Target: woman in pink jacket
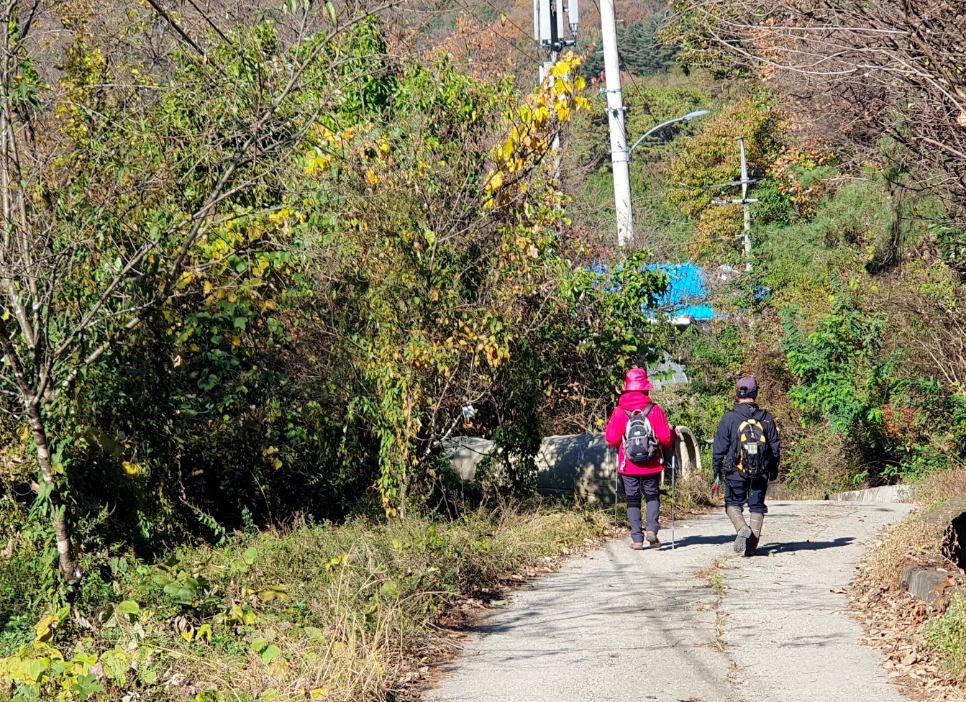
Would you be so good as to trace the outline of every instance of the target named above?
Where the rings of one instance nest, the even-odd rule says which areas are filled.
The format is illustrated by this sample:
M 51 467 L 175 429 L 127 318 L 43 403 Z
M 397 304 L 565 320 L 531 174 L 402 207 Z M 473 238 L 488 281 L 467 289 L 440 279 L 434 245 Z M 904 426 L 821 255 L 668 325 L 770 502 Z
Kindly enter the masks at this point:
M 631 548 L 636 550 L 661 546 L 658 538 L 660 506 L 659 486 L 663 468 L 663 451 L 673 446 L 673 434 L 662 408 L 652 402 L 648 394 L 653 388 L 644 369 L 634 368 L 627 371 L 624 391 L 606 427 L 605 437 L 608 444 L 618 448 L 618 468 L 627 498 L 627 513 L 631 528 L 632 541 Z M 661 450 L 652 459 L 640 464 L 625 459 L 623 442 L 630 417 L 635 411 L 645 412 Z M 646 533 L 642 528 L 642 493 L 646 501 Z

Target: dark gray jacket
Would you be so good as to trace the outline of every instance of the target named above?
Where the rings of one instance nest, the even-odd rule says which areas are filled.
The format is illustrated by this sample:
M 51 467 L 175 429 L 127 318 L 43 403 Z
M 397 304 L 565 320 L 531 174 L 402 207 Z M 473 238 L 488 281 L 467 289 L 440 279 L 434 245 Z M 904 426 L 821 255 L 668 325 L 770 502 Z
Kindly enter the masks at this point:
M 753 416 L 764 426 L 765 437 L 770 447 L 769 479 L 777 478 L 777 472 L 780 461 L 780 441 L 774 419 L 770 413 L 751 403 L 738 403 L 724 415 L 719 424 L 713 443 L 713 470 L 716 477 L 722 477 L 734 471 L 732 464 L 733 458 L 732 452 L 740 424 Z

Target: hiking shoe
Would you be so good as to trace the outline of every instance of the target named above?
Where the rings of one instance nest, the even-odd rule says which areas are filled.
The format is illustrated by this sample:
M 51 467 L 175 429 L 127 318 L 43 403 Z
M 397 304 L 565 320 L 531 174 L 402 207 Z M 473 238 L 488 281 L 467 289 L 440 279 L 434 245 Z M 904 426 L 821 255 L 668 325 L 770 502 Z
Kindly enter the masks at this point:
M 745 551 L 745 556 L 752 556 L 757 555 L 757 548 L 759 544 L 760 536 L 764 518 L 764 514 L 755 512 L 750 515 L 749 527 L 752 532 L 752 537 L 748 539 L 747 545 Z
M 748 541 L 754 536 L 749 526 L 743 526 L 738 530 L 734 545 L 734 553 L 744 555 L 746 555 Z
M 743 554 L 745 558 L 757 555 L 757 548 L 759 541 L 759 537 L 752 532 L 751 536 L 747 539 Z
M 646 546 L 643 542 L 637 543 L 639 542 L 632 542 L 630 546 L 631 550 L 645 550 Z
M 661 544 L 660 540 L 655 532 L 647 531 L 645 535 L 645 539 L 651 548 L 660 548 Z

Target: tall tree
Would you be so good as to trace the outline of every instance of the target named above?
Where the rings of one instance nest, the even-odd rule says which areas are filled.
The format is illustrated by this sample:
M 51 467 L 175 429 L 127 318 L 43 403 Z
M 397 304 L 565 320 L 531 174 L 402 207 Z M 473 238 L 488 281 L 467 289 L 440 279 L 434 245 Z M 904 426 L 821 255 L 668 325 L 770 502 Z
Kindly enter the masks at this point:
M 683 48 L 687 60 L 718 71 L 755 72 L 793 101 L 802 131 L 822 140 L 847 144 L 878 156 L 882 134 L 904 147 L 895 153 L 904 158 L 899 171 L 917 170 L 919 177 L 906 182 L 911 187 L 928 189 L 945 197 L 951 221 L 962 229 L 966 224 L 966 76 L 962 69 L 962 54 L 964 2 L 818 0 L 795 2 L 787 0 L 676 0 L 671 4 L 676 13 L 672 35 Z
M 0 335 L 5 360 L 0 372 L 8 410 L 28 421 L 40 470 L 40 499 L 48 501 L 62 576 L 69 581 L 80 575 L 72 542 L 63 471 L 51 434 L 51 419 L 65 393 L 86 369 L 105 358 L 136 329 L 181 294 L 186 282 L 250 241 L 220 237 L 226 223 L 255 216 L 271 205 L 263 195 L 279 177 L 278 165 L 302 144 L 333 93 L 307 98 L 306 88 L 322 76 L 337 76 L 328 86 L 334 92 L 358 80 L 351 58 L 333 48 L 337 39 L 377 9 L 356 5 L 351 16 L 339 17 L 332 5 L 295 1 L 277 25 L 261 24 L 247 31 L 223 32 L 205 15 L 193 27 L 153 0 L 147 10 L 140 3 L 120 3 L 112 10 L 52 0 L 2 0 L 0 22 L 5 29 L 0 52 L 0 290 L 3 300 Z M 61 41 L 47 43 L 40 34 L 56 30 Z

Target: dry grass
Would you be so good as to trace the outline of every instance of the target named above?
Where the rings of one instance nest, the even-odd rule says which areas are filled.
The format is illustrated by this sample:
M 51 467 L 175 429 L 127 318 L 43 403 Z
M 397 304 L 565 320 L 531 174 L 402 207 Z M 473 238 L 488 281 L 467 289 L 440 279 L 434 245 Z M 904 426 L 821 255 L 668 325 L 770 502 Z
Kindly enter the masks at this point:
M 888 530 L 879 544 L 871 548 L 862 565 L 863 578 L 868 580 L 871 587 L 894 591 L 899 589 L 903 567 L 923 557 L 942 553 L 947 533 L 947 525 L 925 522 L 922 518 L 922 513 L 915 513 L 905 522 L 895 526 Z
M 703 475 L 693 475 L 689 478 L 678 480 L 675 486 L 675 503 L 677 518 L 682 518 L 688 514 L 699 513 L 704 513 L 711 509 L 719 506 L 712 496 L 710 484 Z M 667 499 L 662 499 L 662 516 L 670 516 L 670 486 L 667 484 L 668 495 Z
M 966 468 L 958 467 L 928 476 L 915 487 L 915 500 L 922 508 L 904 522 L 885 531 L 879 541 L 871 546 L 860 567 L 860 576 L 854 584 L 851 597 L 856 616 L 866 624 L 866 642 L 882 652 L 891 678 L 903 687 L 909 695 L 919 699 L 950 701 L 966 700 L 964 659 L 959 642 L 966 640 L 966 607 L 956 600 L 947 610 L 948 601 L 933 607 L 901 590 L 901 573 L 904 566 L 942 555 L 948 541 L 948 525 L 941 521 L 931 522 L 923 516 L 953 496 L 966 494 Z
M 290 702 L 323 699 L 327 702 L 377 702 L 415 698 L 432 665 L 449 659 L 455 653 L 465 610 L 479 611 L 503 597 L 503 589 L 555 568 L 565 556 L 596 544 L 609 529 L 610 512 L 539 505 L 509 506 L 466 513 L 450 522 L 416 517 L 384 524 L 363 520 L 343 525 L 301 525 L 291 530 L 240 538 L 228 547 L 185 549 L 161 565 L 138 564 L 116 583 L 118 600 L 136 601 L 141 606 L 130 623 L 98 625 L 98 612 L 78 612 L 93 623 L 91 630 L 58 629 L 57 647 L 70 652 L 78 644 L 95 653 L 121 649 L 139 657 L 137 669 L 123 670 L 124 684 L 109 675 L 100 680 L 105 689 L 91 700 L 119 700 L 132 693 L 159 702 L 194 700 L 205 702 Z M 162 574 L 174 579 L 192 578 L 203 584 L 190 603 L 179 604 L 157 579 Z M 141 632 L 134 636 L 131 623 Z
M 864 578 L 868 580 L 871 586 L 892 590 L 899 589 L 902 567 L 925 556 L 943 555 L 948 536 L 948 526 L 942 523 L 931 523 L 922 518 L 928 511 L 939 506 L 952 497 L 966 494 L 966 467 L 958 467 L 949 470 L 930 474 L 914 487 L 914 500 L 923 508 L 910 516 L 906 521 L 887 530 L 878 544 L 870 550 L 863 564 Z
M 267 611 L 242 638 L 241 654 L 227 655 L 216 668 L 209 657 L 196 661 L 172 659 L 168 676 L 180 672 L 198 687 L 234 694 L 240 699 L 263 699 L 269 690 L 273 700 L 302 700 L 313 693 L 329 702 L 374 702 L 406 694 L 406 689 L 428 673 L 426 666 L 447 659 L 453 652 L 452 640 L 439 627 L 449 608 L 469 605 L 477 607 L 501 598 L 502 587 L 555 566 L 563 555 L 596 542 L 603 532 L 604 513 L 542 509 L 532 512 L 504 509 L 476 513 L 454 523 L 434 523 L 422 519 L 388 525 L 360 525 L 335 528 L 304 528 L 287 535 L 264 535 L 253 544 L 261 553 L 258 577 L 263 584 L 288 583 L 290 599 Z M 249 645 L 260 637 L 283 652 L 268 664 Z
M 961 465 L 944 471 L 928 474 L 922 481 L 915 485 L 914 496 L 915 501 L 925 509 L 935 507 L 955 496 L 966 495 L 966 466 Z

